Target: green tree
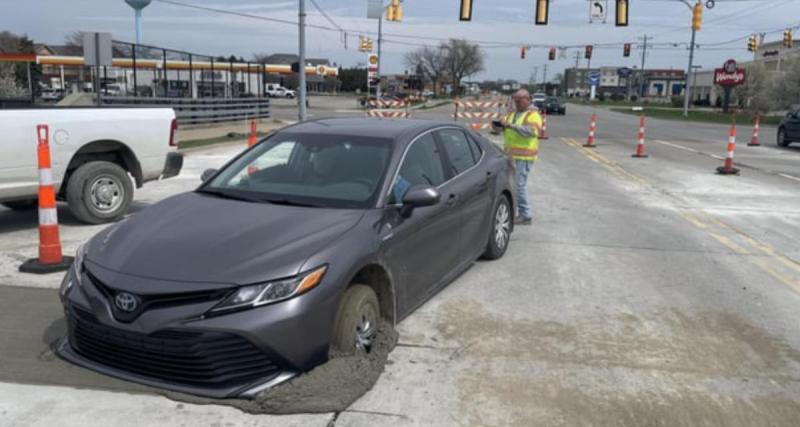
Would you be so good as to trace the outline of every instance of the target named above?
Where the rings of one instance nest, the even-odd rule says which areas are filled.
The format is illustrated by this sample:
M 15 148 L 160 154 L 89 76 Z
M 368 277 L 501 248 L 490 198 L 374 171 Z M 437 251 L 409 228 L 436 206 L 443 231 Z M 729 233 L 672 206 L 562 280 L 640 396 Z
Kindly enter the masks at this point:
M 353 92 L 360 88 L 363 92 L 367 90 L 367 72 L 366 68 L 352 67 L 354 68 L 343 68 L 339 70 L 339 79 L 341 82 L 341 92 Z

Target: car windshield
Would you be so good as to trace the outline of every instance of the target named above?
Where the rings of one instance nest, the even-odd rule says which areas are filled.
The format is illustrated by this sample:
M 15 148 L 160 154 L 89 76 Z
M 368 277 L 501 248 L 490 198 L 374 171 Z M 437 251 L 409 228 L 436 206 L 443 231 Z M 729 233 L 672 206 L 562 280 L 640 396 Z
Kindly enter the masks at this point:
M 373 204 L 382 184 L 391 151 L 391 140 L 355 136 L 300 133 L 279 133 L 262 142 L 229 165 L 197 191 L 246 201 L 329 208 L 366 208 Z

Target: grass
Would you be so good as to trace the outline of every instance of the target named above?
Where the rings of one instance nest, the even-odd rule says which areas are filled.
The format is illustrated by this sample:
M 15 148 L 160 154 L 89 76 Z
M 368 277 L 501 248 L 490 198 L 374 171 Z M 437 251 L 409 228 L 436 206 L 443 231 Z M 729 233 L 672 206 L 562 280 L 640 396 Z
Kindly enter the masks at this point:
M 211 138 L 201 139 L 183 140 L 179 141 L 178 149 L 184 149 L 193 148 L 216 144 L 227 142 L 244 141 L 250 136 L 246 134 L 236 134 L 234 135 L 227 135 Z M 265 136 L 269 133 L 263 132 L 257 132 L 257 136 L 260 138 Z
M 684 117 L 681 109 L 644 107 L 642 111 L 634 111 L 629 108 L 611 108 L 612 111 L 634 115 L 639 115 L 644 114 L 646 117 L 680 121 L 704 122 L 711 123 L 730 124 L 734 119 L 736 123 L 743 124 L 752 124 L 754 121 L 754 115 L 749 113 L 742 113 L 738 114 L 730 113 L 727 114 L 714 111 L 690 110 L 688 117 Z M 761 125 L 777 125 L 781 120 L 782 116 L 761 116 Z

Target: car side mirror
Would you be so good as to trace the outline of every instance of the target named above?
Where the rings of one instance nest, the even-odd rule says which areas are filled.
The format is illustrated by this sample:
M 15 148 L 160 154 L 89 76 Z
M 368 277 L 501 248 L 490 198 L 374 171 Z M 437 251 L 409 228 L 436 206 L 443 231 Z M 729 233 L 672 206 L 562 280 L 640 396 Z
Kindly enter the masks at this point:
M 441 198 L 440 193 L 433 186 L 425 185 L 417 185 L 410 188 L 403 197 L 402 202 L 404 210 L 410 210 L 416 207 L 430 206 L 438 203 Z
M 217 169 L 210 168 L 202 172 L 201 177 L 202 182 L 206 182 L 207 181 L 213 176 L 217 173 Z

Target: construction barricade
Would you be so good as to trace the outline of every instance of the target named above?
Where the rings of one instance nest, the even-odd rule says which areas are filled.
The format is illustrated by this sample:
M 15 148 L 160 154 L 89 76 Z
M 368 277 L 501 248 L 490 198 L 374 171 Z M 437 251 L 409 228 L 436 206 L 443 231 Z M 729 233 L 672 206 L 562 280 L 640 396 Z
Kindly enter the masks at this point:
M 491 120 L 501 120 L 504 116 L 507 103 L 503 101 L 467 101 L 457 100 L 453 102 L 455 110 L 453 116 L 456 121 L 460 119 L 466 119 L 469 127 L 477 131 L 491 128 Z
M 367 104 L 369 108 L 366 113 L 367 117 L 392 118 L 410 118 L 411 115 L 408 109 L 408 103 L 404 101 L 382 100 L 369 100 Z

